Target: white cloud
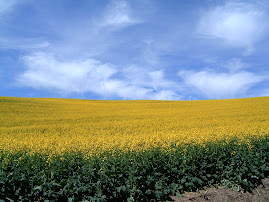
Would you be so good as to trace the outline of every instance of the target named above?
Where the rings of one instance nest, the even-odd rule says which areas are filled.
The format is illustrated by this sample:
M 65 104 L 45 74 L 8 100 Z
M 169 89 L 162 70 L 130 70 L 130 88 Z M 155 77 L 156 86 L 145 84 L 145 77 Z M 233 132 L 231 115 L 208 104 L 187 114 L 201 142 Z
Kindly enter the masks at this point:
M 250 87 L 259 82 L 263 81 L 266 77 L 256 75 L 256 74 L 244 71 L 233 73 L 232 72 L 228 73 L 218 73 L 214 71 L 207 70 L 203 71 L 196 72 L 192 71 L 181 71 L 177 73 L 183 80 L 188 87 L 197 89 L 199 92 L 208 98 L 212 99 L 233 98 L 244 95 Z
M 228 69 L 231 72 L 235 72 L 239 70 L 244 69 L 249 67 L 249 65 L 244 63 L 238 58 L 234 58 L 228 61 L 228 62 L 224 64 L 224 67 Z
M 229 1 L 224 4 L 224 5 L 216 7 L 207 11 L 202 13 L 199 23 L 198 28 L 198 32 L 204 36 L 215 39 L 220 39 L 228 45 L 234 47 L 244 48 L 244 55 L 250 54 L 253 50 L 256 42 L 262 39 L 262 38 L 266 32 L 268 23 L 267 17 L 264 12 L 262 8 L 255 4 L 251 4 L 247 2 Z
M 156 50 L 155 45 L 156 43 L 152 40 L 146 40 L 145 43 L 145 47 L 143 49 L 143 58 L 146 63 L 152 66 L 158 65 L 159 63 L 158 55 L 158 51 Z
M 149 97 L 149 93 L 153 92 L 152 91 L 152 89 L 138 86 L 130 84 L 128 82 L 121 80 L 112 80 L 105 82 L 106 97 L 107 96 L 117 96 L 123 99 L 148 99 Z
M 102 64 L 96 60 L 90 59 L 74 61 L 66 61 L 55 57 L 55 56 L 43 53 L 34 53 L 36 54 L 29 55 L 22 58 L 27 68 L 27 70 L 18 78 L 19 82 L 26 86 L 29 86 L 35 88 L 46 88 L 61 91 L 68 93 L 74 92 L 79 93 L 83 93 L 89 91 L 101 93 L 103 92 L 103 88 L 102 83 L 104 82 L 117 72 L 115 68 L 108 64 Z
M 151 99 L 158 100 L 178 100 L 182 99 L 182 96 L 180 96 L 173 91 L 171 90 L 162 90 L 160 91 L 154 95 L 153 96 Z
M 101 96 L 105 99 L 108 99 L 117 97 L 125 99 L 164 99 L 168 100 L 181 99 L 173 90 L 167 88 L 170 84 L 165 80 L 163 70 L 149 71 L 150 72 L 143 71 L 144 77 L 140 78 L 139 70 L 129 71 L 124 72 L 110 64 L 104 64 L 99 61 L 93 59 L 73 60 L 70 61 L 66 59 L 56 57 L 55 55 L 39 52 L 23 57 L 22 60 L 27 70 L 18 77 L 18 81 L 21 85 L 39 89 L 48 89 L 62 93 L 83 93 L 90 92 Z M 120 73 L 125 77 L 117 80 L 115 76 Z M 136 75 L 132 73 L 136 71 Z
M 149 75 L 152 81 L 152 85 L 155 90 L 157 90 L 160 85 L 160 87 L 166 84 L 164 82 L 166 81 L 162 78 L 164 78 L 164 75 L 163 70 L 158 70 L 156 71 L 149 72 Z
M 134 18 L 131 14 L 131 10 L 129 6 L 126 1 L 120 0 L 115 0 L 117 1 L 113 1 L 109 4 L 108 5 L 104 12 L 104 15 L 102 21 L 100 22 L 100 26 L 103 27 L 111 27 L 118 28 L 127 26 L 138 23 L 139 21 Z
M 53 38 L 49 39 L 50 45 L 47 50 L 47 51 L 73 58 L 80 57 L 101 57 L 113 55 L 113 56 L 117 55 L 114 50 L 120 47 L 122 50 L 124 42 L 130 37 L 127 35 L 121 35 L 118 31 L 141 22 L 135 14 L 132 9 L 126 1 L 118 0 L 114 0 L 109 2 L 101 9 L 99 14 L 84 14 L 77 18 L 73 18 L 72 15 L 67 17 L 51 20 L 47 20 L 46 23 L 49 26 L 44 28 L 47 30 L 52 30 Z
M 179 88 L 176 83 L 166 79 L 163 70 L 151 70 L 135 66 L 130 66 L 120 71 L 124 75 L 124 79 L 120 81 L 114 81 L 110 82 L 107 86 L 111 93 L 116 92 L 117 96 L 121 97 L 124 99 L 138 99 L 161 100 L 180 100 L 182 97 L 176 93 Z
M 164 70 L 162 69 L 157 70 L 140 67 L 133 65 L 123 69 L 122 72 L 126 78 L 127 78 L 129 83 L 136 86 L 142 86 L 146 87 L 151 88 L 156 91 L 167 89 L 169 89 L 177 91 L 180 87 L 174 82 L 166 79 L 164 74 Z
M 168 100 L 180 100 L 182 97 L 176 93 L 180 89 L 178 84 L 165 78 L 164 70 L 160 69 L 161 70 L 150 70 L 145 68 L 134 66 L 130 66 L 130 67 L 123 69 L 122 72 L 126 79 L 128 85 L 123 88 L 119 92 L 125 96 L 121 96 L 126 98 L 127 92 L 136 92 L 135 99 Z M 132 99 L 133 95 L 131 95 L 126 99 Z M 140 93 L 143 92 L 143 94 Z

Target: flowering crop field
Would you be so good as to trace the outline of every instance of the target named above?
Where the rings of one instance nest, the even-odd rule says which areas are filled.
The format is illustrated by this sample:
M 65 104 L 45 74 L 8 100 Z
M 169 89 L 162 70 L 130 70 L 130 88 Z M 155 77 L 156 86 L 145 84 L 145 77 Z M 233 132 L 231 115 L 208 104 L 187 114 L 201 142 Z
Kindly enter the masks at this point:
M 232 137 L 243 138 L 247 136 L 261 136 L 265 134 L 269 134 L 269 97 L 227 100 L 193 101 L 92 101 L 86 100 L 52 99 L 8 98 L 2 97 L 0 100 L 0 149 L 9 151 L 27 148 L 35 152 L 61 153 L 71 150 L 80 150 L 90 152 L 105 151 L 117 148 L 130 150 L 135 150 L 143 148 L 151 148 L 157 146 L 168 146 L 172 144 L 179 145 L 192 142 L 200 144 L 205 142 L 231 138 Z
M 269 97 L 222 100 L 190 101 L 105 101 L 66 99 L 22 98 L 0 97 L 0 199 L 25 200 L 41 201 L 45 200 L 102 201 L 112 200 L 117 201 L 131 201 L 166 200 L 171 195 L 180 194 L 186 191 L 194 191 L 206 186 L 223 183 L 249 190 L 255 187 L 261 180 L 269 174 L 269 146 L 268 142 L 269 126 Z

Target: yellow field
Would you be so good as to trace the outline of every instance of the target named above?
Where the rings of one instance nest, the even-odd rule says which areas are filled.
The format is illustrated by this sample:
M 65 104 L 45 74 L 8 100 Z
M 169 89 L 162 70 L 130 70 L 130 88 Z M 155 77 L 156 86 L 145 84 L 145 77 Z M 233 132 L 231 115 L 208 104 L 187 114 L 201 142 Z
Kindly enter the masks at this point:
M 79 150 L 92 152 L 99 151 L 112 150 L 116 148 L 125 149 L 136 149 L 152 147 L 157 145 L 166 146 L 174 143 L 178 145 L 190 142 L 200 143 L 233 137 L 243 138 L 248 136 L 269 134 L 269 97 L 225 100 L 193 101 L 101 101 L 66 99 L 13 98 L 5 97 L 0 97 L 0 149 L 5 150 L 17 150 L 25 148 L 30 149 L 34 152 L 41 152 L 59 153 L 71 150 Z

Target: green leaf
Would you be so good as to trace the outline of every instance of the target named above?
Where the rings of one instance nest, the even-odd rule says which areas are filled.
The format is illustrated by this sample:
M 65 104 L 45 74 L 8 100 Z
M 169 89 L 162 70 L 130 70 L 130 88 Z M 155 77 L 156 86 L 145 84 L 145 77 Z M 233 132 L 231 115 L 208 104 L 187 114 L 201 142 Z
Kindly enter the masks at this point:
M 242 182 L 243 185 L 247 186 L 248 184 L 247 178 L 246 180 L 245 178 Z
M 13 202 L 15 201 L 7 197 L 6 199 L 11 202 Z
M 42 191 L 43 190 L 43 186 L 41 184 L 40 186 L 36 186 L 32 189 Z

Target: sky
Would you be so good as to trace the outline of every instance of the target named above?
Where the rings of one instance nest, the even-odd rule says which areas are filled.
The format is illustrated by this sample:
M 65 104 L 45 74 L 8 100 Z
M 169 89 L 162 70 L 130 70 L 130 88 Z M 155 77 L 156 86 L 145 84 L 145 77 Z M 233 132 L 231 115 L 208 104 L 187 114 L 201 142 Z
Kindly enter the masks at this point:
M 237 1 L 221 0 L 129 0 L 77 0 L 0 0 L 0 96 L 25 97 L 45 97 L 68 98 L 114 100 L 190 100 L 244 98 L 248 97 L 269 96 L 269 1 L 263 0 L 256 1 L 252 0 Z

